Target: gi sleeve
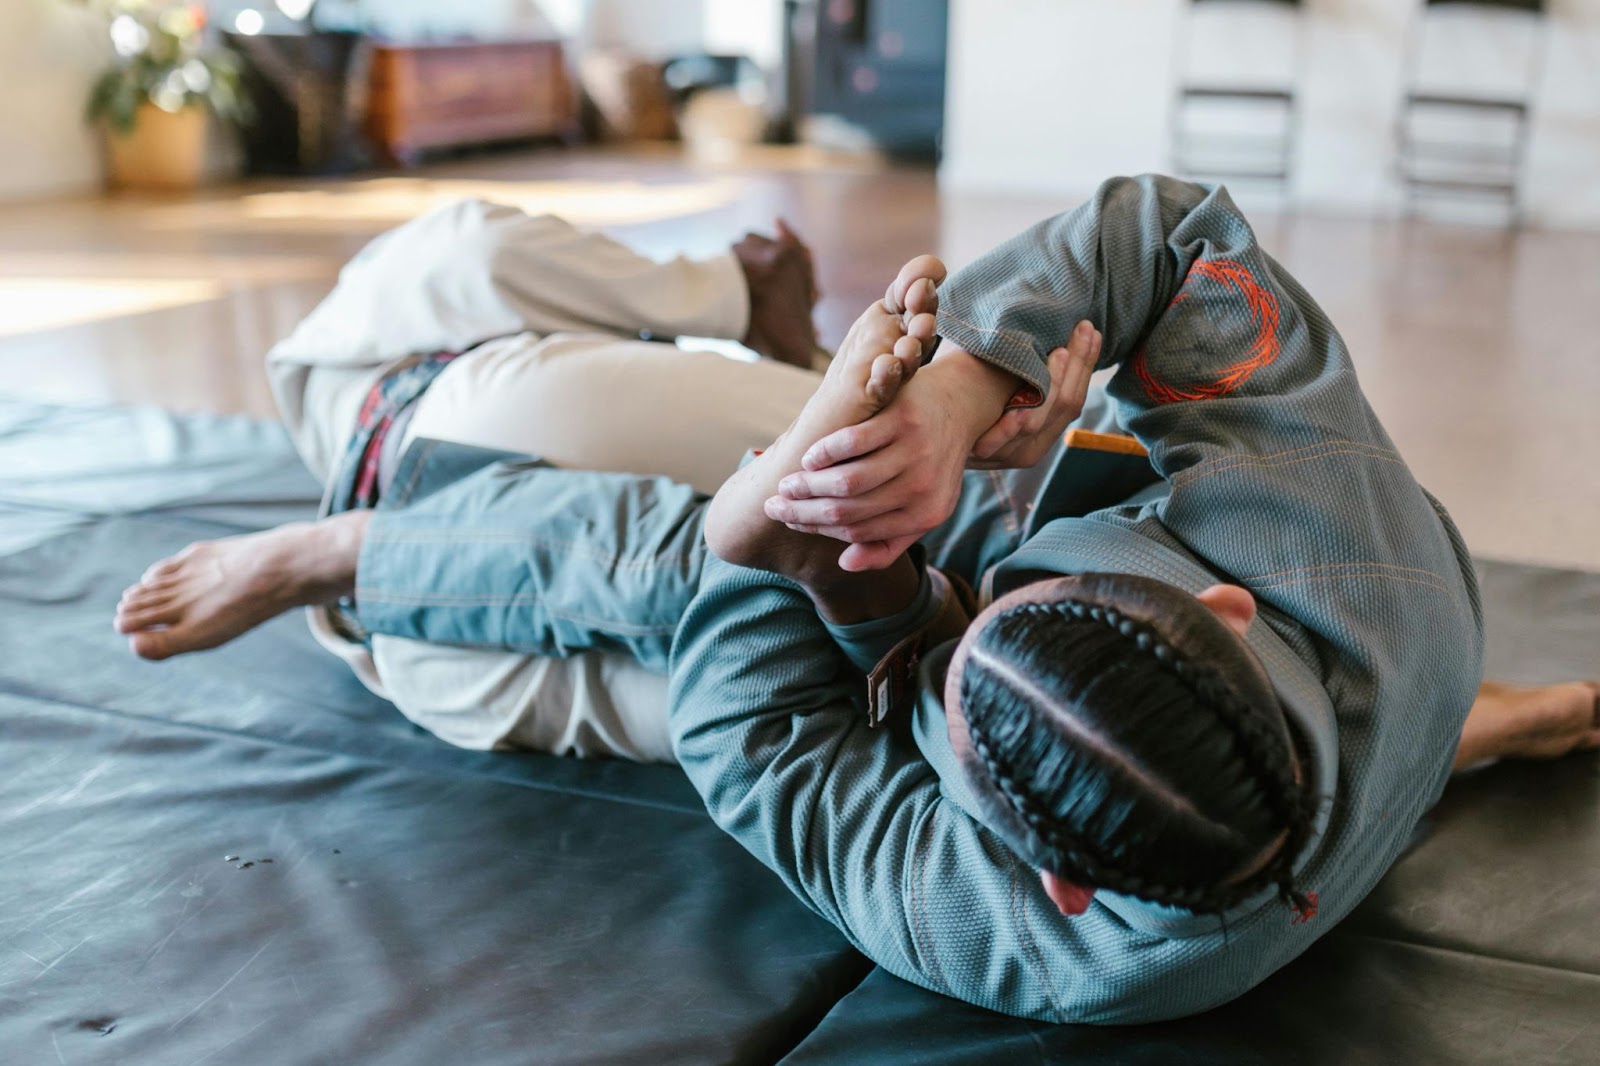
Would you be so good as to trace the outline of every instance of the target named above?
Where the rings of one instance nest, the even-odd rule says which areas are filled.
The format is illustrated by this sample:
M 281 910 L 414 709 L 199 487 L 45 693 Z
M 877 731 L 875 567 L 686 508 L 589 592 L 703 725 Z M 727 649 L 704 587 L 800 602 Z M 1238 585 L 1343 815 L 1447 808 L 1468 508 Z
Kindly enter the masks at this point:
M 781 577 L 710 559 L 673 645 L 671 695 L 673 749 L 716 822 L 873 961 L 905 980 L 992 1009 L 1048 1021 L 1128 1022 L 1175 1016 L 1226 1000 L 1248 986 L 1248 974 L 1214 970 L 1207 945 L 1140 934 L 1103 906 L 1070 921 L 1052 907 L 1033 869 L 945 795 L 903 717 L 869 730 L 860 677 L 800 589 Z M 1180 970 L 1203 970 L 1206 979 L 1179 980 Z

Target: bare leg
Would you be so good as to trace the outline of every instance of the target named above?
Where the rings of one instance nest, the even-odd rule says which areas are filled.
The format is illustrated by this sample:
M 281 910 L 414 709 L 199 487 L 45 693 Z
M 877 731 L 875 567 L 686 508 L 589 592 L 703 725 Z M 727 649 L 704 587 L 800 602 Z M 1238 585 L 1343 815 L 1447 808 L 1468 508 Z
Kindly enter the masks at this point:
M 1453 768 L 1458 771 L 1485 761 L 1502 758 L 1552 759 L 1578 751 L 1600 749 L 1600 681 L 1579 682 L 1541 687 L 1521 687 L 1486 680 L 1481 687 L 1465 724 Z
M 217 647 L 292 608 L 332 602 L 354 590 L 357 563 L 372 513 L 358 510 L 312 523 L 295 523 L 264 532 L 193 544 L 148 569 L 138 584 L 124 592 L 115 617 L 115 629 L 129 636 L 133 652 L 151 660 Z

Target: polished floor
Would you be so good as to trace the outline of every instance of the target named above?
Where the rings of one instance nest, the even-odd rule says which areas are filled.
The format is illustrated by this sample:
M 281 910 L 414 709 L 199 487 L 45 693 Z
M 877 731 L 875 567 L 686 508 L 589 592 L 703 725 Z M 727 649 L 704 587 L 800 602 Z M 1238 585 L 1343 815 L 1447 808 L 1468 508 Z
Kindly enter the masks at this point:
M 157 404 L 180 410 L 273 415 L 261 355 L 329 289 L 341 264 L 371 236 L 447 198 L 476 194 L 562 214 L 632 241 L 651 254 L 711 251 L 782 214 L 815 244 L 824 296 L 818 324 L 830 344 L 912 253 L 936 248 L 956 264 L 1068 203 L 941 194 L 930 172 L 776 152 L 712 171 L 659 151 L 625 153 L 551 150 L 437 165 L 411 175 L 323 183 L 238 186 L 189 200 L 112 199 L 0 207 L 0 395 L 68 402 Z M 1447 504 L 1478 554 L 1600 570 L 1600 233 L 1510 232 L 1418 222 L 1376 222 L 1297 215 L 1262 215 L 1255 220 L 1264 244 L 1322 302 L 1348 341 L 1370 399 L 1421 481 Z

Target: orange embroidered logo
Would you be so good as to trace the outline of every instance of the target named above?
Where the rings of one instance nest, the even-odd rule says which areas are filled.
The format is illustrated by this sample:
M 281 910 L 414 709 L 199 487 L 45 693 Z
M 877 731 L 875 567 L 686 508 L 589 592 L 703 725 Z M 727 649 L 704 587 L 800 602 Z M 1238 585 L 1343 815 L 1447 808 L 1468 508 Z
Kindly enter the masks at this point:
M 1305 896 L 1304 903 L 1294 906 L 1294 914 L 1290 924 L 1297 925 L 1307 923 L 1317 915 L 1320 903 L 1319 896 L 1316 892 L 1307 892 Z
M 1209 281 L 1236 292 L 1249 312 L 1255 327 L 1255 333 L 1244 359 L 1226 367 L 1212 383 L 1185 388 L 1172 386 L 1160 380 L 1148 367 L 1145 350 L 1142 346 L 1131 359 L 1132 369 L 1154 402 L 1163 403 L 1220 398 L 1235 390 L 1257 371 L 1275 361 L 1282 349 L 1276 337 L 1281 317 L 1276 297 L 1260 285 L 1245 267 L 1232 260 L 1199 261 L 1192 264 L 1182 289 L 1169 305 L 1169 312 L 1187 297 L 1191 285 L 1199 281 Z

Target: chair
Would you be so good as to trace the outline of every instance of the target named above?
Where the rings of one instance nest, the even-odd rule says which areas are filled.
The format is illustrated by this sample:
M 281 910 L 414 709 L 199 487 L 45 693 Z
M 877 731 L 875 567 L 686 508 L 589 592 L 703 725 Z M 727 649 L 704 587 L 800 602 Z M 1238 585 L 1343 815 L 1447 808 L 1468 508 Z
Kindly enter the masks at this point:
M 1236 178 L 1264 181 L 1288 188 L 1297 143 L 1299 118 L 1294 76 L 1305 54 L 1305 32 L 1300 0 L 1190 0 L 1187 24 L 1180 28 L 1175 99 L 1170 134 L 1170 153 L 1174 170 L 1182 176 L 1197 178 Z M 1232 69 L 1199 69 L 1199 55 L 1238 54 L 1237 43 L 1270 30 L 1291 39 L 1276 50 L 1290 57 L 1284 70 L 1248 69 L 1265 63 L 1228 64 Z M 1196 44 L 1205 44 L 1208 35 L 1226 37 L 1226 47 L 1197 53 Z
M 1484 195 L 1504 200 L 1514 220 L 1517 209 L 1520 179 L 1530 133 L 1532 100 L 1542 76 L 1548 38 L 1544 0 L 1425 0 L 1412 21 L 1404 54 L 1403 96 L 1397 126 L 1397 162 L 1409 212 L 1415 212 L 1420 198 L 1429 195 Z M 1477 36 L 1476 45 L 1492 49 L 1523 68 L 1515 83 L 1494 84 L 1470 61 L 1474 76 L 1442 86 L 1425 71 L 1428 43 L 1452 22 L 1460 44 Z M 1518 31 L 1525 35 L 1526 62 L 1515 63 L 1514 39 Z M 1497 126 L 1502 136 L 1485 136 Z

